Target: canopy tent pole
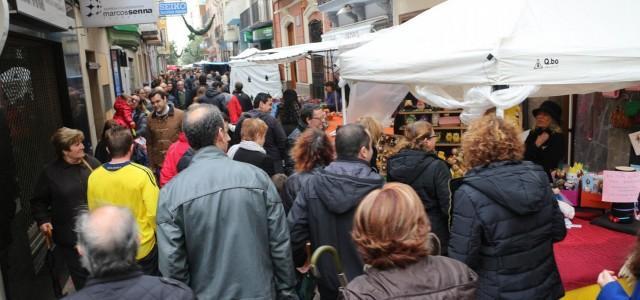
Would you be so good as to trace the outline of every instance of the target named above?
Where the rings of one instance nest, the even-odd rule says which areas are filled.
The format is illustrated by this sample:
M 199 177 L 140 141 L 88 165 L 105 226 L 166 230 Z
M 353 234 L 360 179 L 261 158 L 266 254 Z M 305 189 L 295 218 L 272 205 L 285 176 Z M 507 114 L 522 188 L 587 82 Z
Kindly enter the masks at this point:
M 341 88 L 341 94 L 342 110 L 343 125 L 346 125 L 347 123 L 346 103 L 346 83 L 345 86 Z

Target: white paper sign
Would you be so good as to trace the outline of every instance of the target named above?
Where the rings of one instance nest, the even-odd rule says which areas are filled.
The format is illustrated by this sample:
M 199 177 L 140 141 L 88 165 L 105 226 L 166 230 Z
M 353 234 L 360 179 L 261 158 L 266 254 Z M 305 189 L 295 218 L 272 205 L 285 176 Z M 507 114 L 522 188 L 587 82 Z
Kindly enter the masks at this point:
M 148 23 L 155 23 L 158 19 L 158 6 L 154 0 L 80 0 L 80 6 L 82 17 L 84 27 L 107 27 L 117 25 L 139 24 Z
M 24 14 L 53 26 L 66 30 L 71 25 L 70 20 L 66 15 L 66 8 L 64 0 L 16 0 L 17 10 L 20 14 Z
M 640 192 L 640 173 L 638 172 L 603 171 L 604 178 L 603 195 L 602 200 L 606 202 L 627 203 L 632 203 L 638 201 L 638 196 Z
M 632 145 L 636 156 L 640 156 L 640 131 L 639 131 L 629 134 L 630 141 Z

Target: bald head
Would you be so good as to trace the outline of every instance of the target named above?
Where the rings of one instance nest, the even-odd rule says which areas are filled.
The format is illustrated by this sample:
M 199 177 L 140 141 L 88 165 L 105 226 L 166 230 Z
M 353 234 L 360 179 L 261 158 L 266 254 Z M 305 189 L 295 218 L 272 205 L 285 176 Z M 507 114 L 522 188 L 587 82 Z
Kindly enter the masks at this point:
M 81 261 L 83 265 L 90 273 L 95 278 L 117 275 L 132 270 L 136 268 L 136 262 L 135 258 L 139 244 L 138 233 L 138 229 L 134 218 L 130 211 L 126 208 L 111 206 L 105 206 L 96 209 L 89 213 L 81 214 L 78 218 L 76 226 L 76 230 L 78 234 L 78 244 L 79 250 L 82 256 Z
M 183 122 L 183 130 L 191 147 L 195 150 L 208 146 L 214 145 L 217 139 L 217 136 L 221 129 L 224 129 L 224 120 L 222 114 L 217 107 L 210 104 L 192 104 L 189 108 L 185 115 Z

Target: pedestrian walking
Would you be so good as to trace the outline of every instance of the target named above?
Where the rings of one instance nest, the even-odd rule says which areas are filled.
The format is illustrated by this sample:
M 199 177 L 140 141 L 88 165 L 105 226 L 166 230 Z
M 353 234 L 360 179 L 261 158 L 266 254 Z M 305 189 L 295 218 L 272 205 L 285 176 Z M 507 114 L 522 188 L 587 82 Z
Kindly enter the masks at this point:
M 189 144 L 184 133 L 185 132 L 181 132 L 177 141 L 172 144 L 169 148 L 167 152 L 163 166 L 160 173 L 160 187 L 162 187 L 174 177 L 179 172 L 178 167 L 179 162 L 183 156 L 190 148 Z
M 523 161 L 524 146 L 520 139 L 520 131 L 494 114 L 489 114 L 472 123 L 462 140 L 465 163 L 471 168 L 465 175 L 460 187 L 455 192 L 452 211 L 451 232 L 449 247 L 449 256 L 466 264 L 479 274 L 480 281 L 476 299 L 559 299 L 564 293 L 554 255 L 553 243 L 563 240 L 567 231 L 562 214 L 549 184 L 547 175 L 542 167 L 531 162 Z
M 384 182 L 383 178 L 369 167 L 369 163 L 372 153 L 370 136 L 364 127 L 358 124 L 349 124 L 338 129 L 335 142 L 337 160 L 311 176 L 298 194 L 288 217 L 292 245 L 296 266 L 301 267 L 307 259 L 305 246 L 307 241 L 311 241 L 311 248 L 315 251 L 319 246 L 328 245 L 336 248 L 344 264 L 346 276 L 350 280 L 362 274 L 364 265 L 358 253 L 350 235 L 352 228 L 353 216 L 357 206 L 368 193 L 382 186 Z M 338 289 L 339 283 L 333 262 L 329 257 L 321 257 L 317 266 L 322 278 L 318 279 L 318 289 L 322 299 L 336 299 L 338 295 Z
M 235 95 L 238 99 L 242 107 L 243 112 L 248 112 L 252 110 L 253 108 L 253 104 L 250 97 L 245 93 L 243 91 L 243 86 L 242 82 L 236 82 L 235 85 L 235 90 L 233 91 L 233 95 Z
M 228 152 L 228 156 L 234 160 L 251 164 L 261 169 L 271 177 L 275 174 L 273 161 L 266 153 L 266 151 L 263 147 L 268 126 L 265 122 L 257 118 L 248 118 L 243 121 L 242 142 L 231 147 Z
M 282 103 L 279 104 L 278 113 L 277 117 L 282 125 L 286 135 L 289 136 L 292 132 L 299 124 L 299 113 L 301 108 L 298 100 L 298 96 L 295 90 L 288 89 L 283 92 Z
M 273 101 L 271 95 L 264 93 L 259 93 L 254 100 L 254 109 L 246 113 L 244 113 L 238 121 L 232 140 L 232 144 L 236 144 L 241 141 L 242 121 L 247 118 L 259 118 L 265 122 L 268 126 L 268 130 L 265 139 L 264 148 L 266 151 L 268 156 L 273 160 L 275 173 L 284 173 L 284 159 L 287 157 L 286 148 L 287 137 L 280 122 L 271 115 Z
M 77 291 L 84 286 L 88 273 L 80 264 L 78 253 L 75 248 L 77 240 L 73 229 L 75 220 L 80 210 L 87 206 L 87 186 L 88 178 L 93 169 L 99 167 L 100 163 L 94 158 L 85 154 L 84 149 L 84 134 L 79 130 L 62 127 L 54 133 L 51 140 L 57 155 L 56 159 L 44 167 L 37 180 L 31 202 L 31 212 L 41 231 L 45 236 L 52 237 L 63 257 L 75 287 Z
M 276 189 L 267 174 L 250 165 L 232 160 L 225 154 L 228 146 L 229 138 L 222 114 L 213 105 L 197 104 L 190 107 L 186 114 L 183 127 L 189 143 L 196 152 L 190 165 L 164 187 L 160 196 L 157 221 L 160 268 L 163 275 L 186 283 L 192 288 L 199 299 L 296 299 L 294 288 L 295 278 L 285 214 Z
M 410 185 L 419 195 L 431 223 L 431 230 L 440 239 L 442 246 L 442 254 L 446 256 L 449 238 L 449 227 L 451 194 L 450 189 L 451 173 L 445 161 L 441 160 L 435 152 L 437 137 L 431 124 L 425 121 L 418 121 L 406 126 L 404 137 L 396 144 L 396 152 L 387 161 L 387 167 L 388 181 L 395 181 Z
M 429 242 L 430 221 L 426 214 L 420 198 L 410 186 L 400 183 L 388 183 L 383 188 L 372 191 L 360 204 L 354 216 L 353 239 L 365 263 L 370 266 L 364 274 L 351 281 L 345 290 L 346 300 L 366 299 L 474 299 L 478 277 L 476 273 L 459 261 L 433 253 L 435 245 Z
M 297 139 L 291 151 L 292 160 L 294 161 L 295 173 L 288 177 L 285 184 L 283 202 L 286 212 L 289 212 L 298 194 L 309 178 L 313 175 L 314 171 L 318 171 L 327 166 L 334 160 L 335 152 L 333 145 L 324 131 L 314 128 L 310 128 L 300 135 Z
M 157 266 L 157 251 L 155 234 L 156 228 L 155 220 L 159 190 L 152 172 L 148 168 L 130 161 L 134 150 L 132 133 L 122 127 L 114 127 L 107 132 L 107 145 L 112 157 L 111 161 L 95 169 L 89 177 L 87 194 L 88 202 L 88 208 L 92 210 L 105 205 L 116 205 L 126 207 L 131 210 L 135 217 L 140 231 L 140 245 L 136 258 L 144 273 L 148 275 L 158 275 Z
M 166 92 L 159 90 L 154 90 L 150 95 L 151 100 L 154 107 L 154 111 L 148 119 L 148 128 L 147 147 L 150 163 L 150 167 L 154 174 L 158 174 L 161 170 L 166 152 L 171 144 L 177 140 L 182 127 L 183 111 L 179 109 L 175 108 L 173 104 L 168 102 Z
M 154 300 L 158 299 L 175 300 L 192 300 L 196 298 L 190 288 L 184 284 L 175 280 L 144 275 L 138 268 L 135 257 L 139 247 L 139 233 L 135 218 L 128 209 L 114 206 L 103 206 L 89 213 L 84 213 L 79 216 L 76 227 L 78 239 L 78 250 L 81 255 L 82 264 L 89 272 L 91 276 L 85 288 L 65 298 L 69 300 L 90 300 L 94 299 L 111 300 Z

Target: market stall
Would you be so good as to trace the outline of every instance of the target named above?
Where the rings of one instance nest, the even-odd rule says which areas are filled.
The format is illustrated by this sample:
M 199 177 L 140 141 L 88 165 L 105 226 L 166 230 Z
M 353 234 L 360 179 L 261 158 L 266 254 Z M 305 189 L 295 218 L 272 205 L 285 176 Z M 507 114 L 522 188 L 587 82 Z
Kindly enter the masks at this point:
M 638 175 L 621 174 L 626 170 L 615 170 L 615 166 L 626 166 L 640 155 L 629 150 L 634 137 L 638 135 L 638 109 L 632 114 L 627 107 L 636 107 L 640 98 L 630 94 L 625 101 L 620 95 L 611 100 L 603 100 L 601 91 L 612 91 L 635 85 L 640 81 L 640 40 L 631 37 L 640 36 L 640 28 L 635 24 L 633 11 L 640 9 L 640 2 L 629 0 L 612 3 L 597 1 L 586 2 L 575 0 L 563 1 L 541 0 L 489 1 L 449 0 L 429 10 L 358 48 L 343 53 L 337 58 L 342 83 L 351 86 L 350 102 L 346 114 L 346 122 L 352 122 L 365 115 L 373 116 L 388 127 L 393 121 L 392 115 L 412 115 L 415 120 L 424 114 L 441 117 L 459 116 L 461 123 L 467 123 L 495 107 L 497 114 L 503 116 L 508 109 L 519 108 L 521 116 L 526 119 L 539 104 L 532 97 L 566 103 L 563 120 L 564 140 L 570 147 L 569 162 L 580 161 L 587 162 L 588 168 L 562 167 L 553 174 L 565 172 L 564 176 L 555 176 L 558 198 L 579 209 L 586 207 L 596 208 L 594 223 L 604 219 L 598 226 L 628 222 L 633 227 L 638 211 Z M 397 111 L 408 92 L 433 108 L 416 114 L 416 108 Z M 595 110 L 585 105 L 589 97 L 604 108 Z M 583 134 L 584 128 L 596 123 L 599 129 L 590 128 L 591 134 Z M 625 256 L 627 249 L 611 249 L 619 256 Z M 592 237 L 592 242 L 601 242 L 606 236 Z M 597 150 L 594 156 L 585 153 L 591 148 Z M 626 225 L 618 228 L 607 227 L 623 233 Z M 528 98 L 531 105 L 520 106 Z M 577 220 L 578 226 L 585 222 Z
M 282 84 L 280 80 L 280 76 L 278 66 L 273 64 L 260 64 L 246 60 L 249 58 L 257 56 L 266 55 L 270 52 L 261 51 L 255 48 L 249 48 L 233 58 L 228 64 L 231 68 L 230 75 L 230 86 L 234 87 L 236 82 L 243 82 L 243 91 L 252 97 L 261 92 L 266 92 L 276 98 L 282 98 Z

